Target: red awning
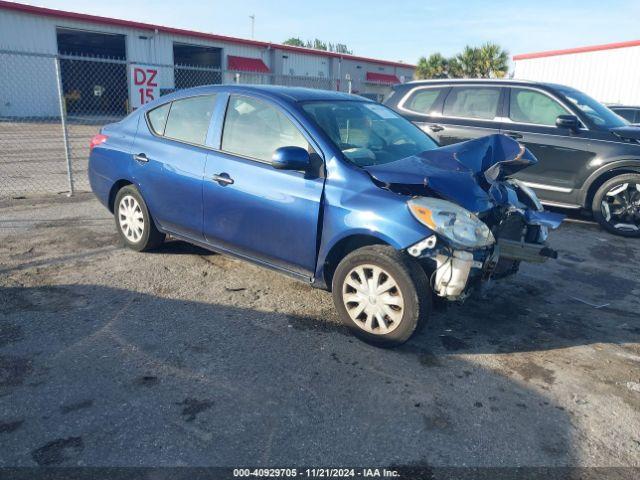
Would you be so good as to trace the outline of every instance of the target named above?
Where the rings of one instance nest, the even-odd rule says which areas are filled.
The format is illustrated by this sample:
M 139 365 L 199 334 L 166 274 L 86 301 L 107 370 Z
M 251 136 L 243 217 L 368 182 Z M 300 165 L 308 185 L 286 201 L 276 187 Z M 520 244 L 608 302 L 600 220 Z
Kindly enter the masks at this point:
M 228 70 L 248 72 L 268 73 L 271 71 L 262 60 L 257 58 L 242 57 L 238 56 L 232 56 L 227 56 L 228 62 Z
M 369 82 L 391 84 L 396 84 L 401 83 L 399 79 L 396 75 L 373 72 L 366 72 L 366 81 Z

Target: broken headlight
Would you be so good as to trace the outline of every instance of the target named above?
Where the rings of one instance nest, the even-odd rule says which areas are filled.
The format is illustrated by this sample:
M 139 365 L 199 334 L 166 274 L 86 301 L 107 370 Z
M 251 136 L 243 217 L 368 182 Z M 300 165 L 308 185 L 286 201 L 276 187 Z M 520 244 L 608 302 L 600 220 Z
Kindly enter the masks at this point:
M 469 248 L 479 248 L 491 245 L 495 242 L 494 236 L 488 226 L 469 211 L 451 202 L 435 198 L 417 197 L 408 201 L 408 207 L 416 219 L 436 233 L 452 242 L 453 246 L 459 246 Z

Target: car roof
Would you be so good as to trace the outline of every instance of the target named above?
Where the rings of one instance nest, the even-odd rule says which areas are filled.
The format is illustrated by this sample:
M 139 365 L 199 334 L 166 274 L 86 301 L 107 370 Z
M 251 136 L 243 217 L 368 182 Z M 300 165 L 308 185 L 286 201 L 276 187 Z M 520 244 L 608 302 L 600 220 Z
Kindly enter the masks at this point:
M 442 79 L 416 80 L 408 82 L 402 85 L 418 86 L 423 85 L 454 84 L 458 83 L 469 84 L 473 84 L 510 85 L 540 86 L 550 88 L 566 88 L 566 86 L 552 83 L 515 79 L 478 79 L 474 78 L 460 79 L 450 79 L 444 78 Z
M 183 90 L 180 90 L 174 98 L 178 98 L 195 94 L 212 93 L 246 93 L 244 94 L 258 93 L 268 97 L 276 98 L 286 102 L 345 100 L 354 100 L 371 102 L 372 100 L 356 95 L 341 92 L 299 87 L 278 86 L 268 85 L 246 85 L 238 84 L 236 85 L 214 85 L 197 87 Z

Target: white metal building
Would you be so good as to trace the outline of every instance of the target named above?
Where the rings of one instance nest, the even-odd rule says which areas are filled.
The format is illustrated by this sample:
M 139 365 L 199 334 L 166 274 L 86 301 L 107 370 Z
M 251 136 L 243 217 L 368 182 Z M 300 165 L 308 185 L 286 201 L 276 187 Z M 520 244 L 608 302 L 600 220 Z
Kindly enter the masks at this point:
M 550 82 L 567 85 L 583 91 L 601 102 L 609 104 L 640 105 L 640 40 L 598 45 L 562 50 L 549 51 L 517 55 L 513 57 L 514 65 L 514 79 Z
M 159 68 L 160 91 L 186 87 L 178 74 L 177 65 L 187 65 L 224 71 L 226 76 L 207 83 L 227 83 L 232 72 L 256 72 L 268 78 L 287 76 L 292 78 L 327 79 L 323 87 L 346 91 L 348 87 L 347 77 L 351 79 L 353 93 L 366 93 L 371 96 L 385 91 L 389 85 L 410 80 L 416 67 L 408 64 L 264 42 L 85 14 L 38 7 L 0 0 L 0 117 L 40 116 L 55 115 L 57 111 L 56 83 L 48 80 L 55 77 L 55 62 L 47 61 L 35 62 L 33 58 L 17 55 L 12 52 L 28 52 L 53 55 L 61 54 L 83 57 L 105 57 L 128 63 L 164 65 L 168 68 Z M 126 73 L 123 66 L 123 74 L 103 74 L 102 78 L 117 77 L 117 85 L 96 85 L 96 92 L 120 90 L 126 91 Z M 73 75 L 68 68 L 65 76 Z M 65 91 L 65 98 L 69 98 L 69 92 Z

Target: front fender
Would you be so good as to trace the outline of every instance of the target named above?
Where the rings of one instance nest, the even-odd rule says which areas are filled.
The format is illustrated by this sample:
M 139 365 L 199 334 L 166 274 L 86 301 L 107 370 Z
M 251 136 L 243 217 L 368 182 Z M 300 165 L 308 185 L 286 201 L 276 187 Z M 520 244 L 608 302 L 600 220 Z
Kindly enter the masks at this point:
M 408 197 L 377 187 L 366 172 L 349 166 L 331 164 L 335 159 L 327 164 L 329 174 L 326 181 L 322 225 L 322 231 L 316 268 L 316 278 L 322 278 L 324 265 L 328 255 L 336 244 L 345 238 L 356 235 L 364 235 L 381 241 L 399 250 L 404 249 L 434 233 L 415 219 L 407 207 Z M 336 170 L 343 170 L 338 175 Z
M 598 167 L 586 178 L 580 191 L 580 195 L 578 199 L 581 205 L 585 205 L 587 198 L 592 186 L 604 175 L 606 175 L 615 170 L 630 170 L 640 172 L 640 157 L 635 158 L 631 158 L 627 157 L 612 160 Z

